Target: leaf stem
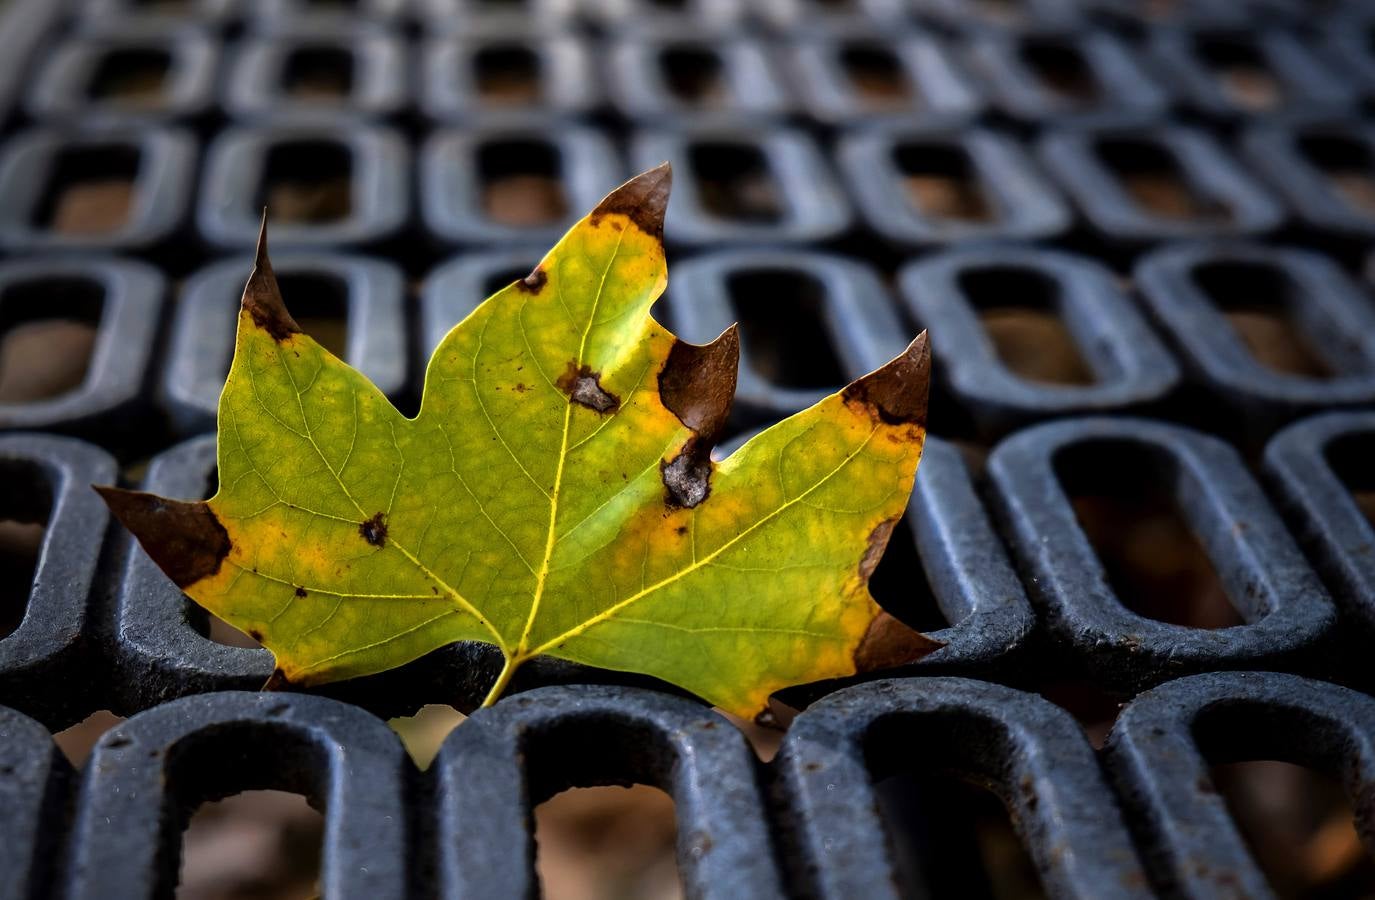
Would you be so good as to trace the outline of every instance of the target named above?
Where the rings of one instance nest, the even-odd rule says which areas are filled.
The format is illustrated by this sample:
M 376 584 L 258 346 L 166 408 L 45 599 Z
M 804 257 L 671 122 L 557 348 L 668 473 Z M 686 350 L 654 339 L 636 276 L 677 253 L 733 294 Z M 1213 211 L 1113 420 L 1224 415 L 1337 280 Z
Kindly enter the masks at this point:
M 509 683 L 516 670 L 524 659 L 513 654 L 504 656 L 504 664 L 497 678 L 482 703 L 482 707 L 491 707 L 499 700 Z

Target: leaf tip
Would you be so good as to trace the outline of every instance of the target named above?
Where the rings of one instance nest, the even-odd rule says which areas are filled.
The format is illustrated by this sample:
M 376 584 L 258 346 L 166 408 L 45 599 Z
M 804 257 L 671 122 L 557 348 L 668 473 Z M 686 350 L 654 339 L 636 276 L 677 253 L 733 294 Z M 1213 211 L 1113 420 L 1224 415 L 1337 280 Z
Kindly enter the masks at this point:
M 911 425 L 924 430 L 926 421 L 931 361 L 927 332 L 923 330 L 902 353 L 878 369 L 856 380 L 841 392 L 847 402 L 863 406 L 886 425 Z
M 672 169 L 670 163 L 665 162 L 632 178 L 606 196 L 593 211 L 590 216 L 594 223 L 603 215 L 618 214 L 626 216 L 644 232 L 657 239 L 662 239 L 664 219 L 672 185 Z
M 908 665 L 945 646 L 944 642 L 936 640 L 909 627 L 887 612 L 880 610 L 870 623 L 854 652 L 855 671 L 860 674 Z
M 286 309 L 269 257 L 267 247 L 267 211 L 264 207 L 255 253 L 254 266 L 244 290 L 241 303 L 244 310 L 248 312 L 254 323 L 279 343 L 291 336 L 302 331 Z
M 101 485 L 93 485 L 115 517 L 134 535 L 154 562 L 180 587 L 185 588 L 204 578 L 215 575 L 232 548 L 229 534 L 207 503 L 200 501 L 190 502 L 168 499 L 149 493 Z

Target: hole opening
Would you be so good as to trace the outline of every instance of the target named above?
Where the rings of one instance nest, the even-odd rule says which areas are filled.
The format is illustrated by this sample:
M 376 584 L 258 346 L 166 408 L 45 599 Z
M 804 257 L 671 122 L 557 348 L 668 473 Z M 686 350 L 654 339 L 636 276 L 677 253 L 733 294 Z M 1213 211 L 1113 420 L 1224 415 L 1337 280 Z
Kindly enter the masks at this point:
M 978 313 L 981 325 L 992 342 L 1003 365 L 1023 379 L 1049 384 L 1088 385 L 1095 383 L 1097 379 L 1081 353 L 1077 342 L 1062 318 L 1060 285 L 1056 279 L 1032 267 L 1017 265 L 1001 265 L 964 270 L 958 277 L 958 287 Z
M 553 224 L 563 221 L 569 214 L 570 209 L 563 182 L 563 162 L 557 148 L 548 142 L 535 140 L 504 140 L 486 143 L 479 149 L 477 162 L 482 182 L 482 205 L 485 214 L 495 222 L 513 226 L 533 226 Z
M 1337 135 L 1308 134 L 1298 138 L 1298 150 L 1309 162 L 1321 171 L 1329 183 L 1345 202 L 1364 213 L 1375 215 L 1375 160 L 1370 147 L 1361 141 Z
M 167 50 L 158 48 L 115 48 L 103 54 L 93 71 L 87 90 L 87 96 L 94 100 L 113 100 L 121 103 L 142 104 L 156 101 L 163 95 L 172 63 L 171 55 Z
M 1195 53 L 1209 68 L 1230 103 L 1245 109 L 1258 111 L 1276 108 L 1285 100 L 1285 85 L 1274 74 L 1267 59 L 1254 42 L 1241 36 L 1227 37 L 1197 36 L 1194 41 Z
M 303 100 L 335 100 L 349 96 L 353 89 L 355 61 L 353 52 L 346 48 L 335 46 L 308 46 L 295 48 L 289 53 L 283 67 L 282 88 L 287 95 Z
M 517 106 L 537 103 L 540 96 L 541 62 L 538 54 L 528 46 L 513 43 L 488 45 L 478 49 L 473 58 L 473 73 L 479 99 L 485 105 L 498 106 Z
M 879 813 L 892 847 L 902 896 L 988 900 L 1032 900 L 1047 897 L 1036 867 L 1020 836 L 994 775 L 970 769 L 960 747 L 1005 743 L 1005 736 L 987 722 L 957 713 L 917 717 L 895 716 L 874 722 L 864 740 L 865 759 L 877 795 Z M 932 733 L 943 735 L 933 742 Z
M 49 476 L 37 463 L 21 460 L 0 460 L 0 538 L 0 639 L 17 630 L 25 615 L 43 544 L 45 533 L 52 510 L 53 494 Z
M 833 388 L 847 383 L 842 367 L 832 347 L 825 321 L 826 285 L 812 274 L 794 269 L 768 268 L 738 271 L 728 274 L 726 288 L 738 320 L 746 359 L 752 370 L 761 378 L 780 387 L 799 389 Z
M 859 102 L 867 108 L 876 109 L 906 106 L 913 100 L 913 92 L 906 71 L 896 52 L 890 47 L 875 41 L 847 42 L 840 51 L 839 62 Z
M 133 208 L 135 188 L 140 169 L 142 155 L 138 147 L 125 144 L 101 144 L 87 146 L 62 148 L 56 153 L 33 217 L 34 226 L 69 235 L 95 235 L 113 233 L 126 223 Z
M 263 180 L 254 203 L 255 207 L 267 206 L 272 221 L 281 223 L 318 225 L 334 223 L 346 218 L 352 210 L 352 155 L 348 147 L 337 142 L 324 140 L 302 140 L 277 143 L 268 150 L 263 171 Z
M 699 199 L 704 209 L 714 216 L 746 223 L 776 223 L 782 220 L 786 206 L 766 155 L 758 146 L 740 143 L 706 142 L 693 145 L 689 152 L 689 162 L 699 188 Z
M 1133 441 L 1110 439 L 1077 443 L 1061 449 L 1053 460 L 1053 469 L 1074 510 L 1076 520 L 1094 550 L 1114 594 L 1124 607 L 1145 618 L 1189 628 L 1212 629 L 1240 625 L 1246 621 L 1228 596 L 1220 578 L 1199 537 L 1190 526 L 1180 507 L 1179 492 L 1189 490 L 1169 455 Z
M 72 277 L 41 277 L 14 282 L 0 291 L 0 403 L 31 403 L 58 397 L 78 388 L 85 382 L 96 342 L 104 304 L 104 287 L 92 278 Z
M 1341 374 L 1327 363 L 1327 354 L 1319 352 L 1305 321 L 1294 313 L 1303 301 L 1298 287 L 1284 267 L 1260 262 L 1211 262 L 1198 266 L 1191 273 L 1195 284 L 1222 313 L 1257 362 L 1271 370 L 1285 374 L 1324 379 Z
M 1226 206 L 1197 190 L 1173 153 L 1157 142 L 1128 138 L 1109 138 L 1095 142 L 1095 151 L 1099 159 L 1117 178 L 1132 200 L 1151 215 L 1172 220 L 1225 220 L 1230 213 Z
M 349 305 L 348 284 L 342 276 L 321 272 L 287 272 L 277 274 L 279 286 L 293 317 L 304 333 L 308 334 L 339 359 L 347 359 L 349 324 Z
M 1325 457 L 1334 474 L 1349 491 L 1358 509 L 1373 529 L 1375 529 L 1375 468 L 1368 463 L 1375 455 L 1375 433 L 1358 433 L 1340 436 L 1325 449 Z
M 664 48 L 658 55 L 658 64 L 661 77 L 666 88 L 678 101 L 690 105 L 704 107 L 718 107 L 726 104 L 730 98 L 729 84 L 725 76 L 725 67 L 719 54 L 706 47 L 698 45 L 679 44 Z
M 1038 40 L 1033 38 L 1024 40 L 1019 49 L 1022 60 L 1044 87 L 1060 98 L 1078 105 L 1089 106 L 1101 100 L 1100 83 L 1079 47 L 1069 42 L 1054 40 Z
M 894 160 L 902 177 L 909 202 L 924 216 L 935 219 L 985 223 L 994 221 L 996 217 L 995 205 L 987 194 L 970 157 L 963 148 L 944 145 L 904 143 L 894 148 Z

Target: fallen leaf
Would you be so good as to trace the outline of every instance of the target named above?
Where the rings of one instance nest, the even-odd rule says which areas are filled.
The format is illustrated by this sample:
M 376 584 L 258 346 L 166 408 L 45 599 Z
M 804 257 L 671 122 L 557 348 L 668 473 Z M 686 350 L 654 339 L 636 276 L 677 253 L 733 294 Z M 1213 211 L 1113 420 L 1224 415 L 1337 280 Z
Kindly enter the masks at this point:
M 202 606 L 264 643 L 278 659 L 271 686 L 310 685 L 387 670 L 456 640 L 486 641 L 498 645 L 507 661 L 486 702 L 496 701 L 521 663 L 545 654 L 593 666 L 643 673 L 678 685 L 733 713 L 753 718 L 779 688 L 906 663 L 940 646 L 881 612 L 867 582 L 908 499 L 924 440 L 929 357 L 924 334 L 886 366 L 757 436 L 721 463 L 709 456 L 726 423 L 736 381 L 739 342 L 734 326 L 705 347 L 679 341 L 647 314 L 667 282 L 662 231 L 671 178 L 667 164 L 636 177 L 606 197 L 529 275 L 496 293 L 447 335 L 429 361 L 420 413 L 408 420 L 365 378 L 300 331 L 282 302 L 263 241 L 243 296 L 235 355 L 219 407 L 219 492 L 207 502 L 182 502 L 114 488 L 99 488 L 112 510 L 169 576 Z

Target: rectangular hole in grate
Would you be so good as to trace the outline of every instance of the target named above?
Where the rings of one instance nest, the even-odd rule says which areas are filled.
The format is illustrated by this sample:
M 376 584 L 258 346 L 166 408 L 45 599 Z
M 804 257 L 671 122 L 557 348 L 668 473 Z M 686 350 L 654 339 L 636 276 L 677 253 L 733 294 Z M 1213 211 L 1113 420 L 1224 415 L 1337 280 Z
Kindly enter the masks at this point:
M 1054 460 L 1056 474 L 1073 507 L 1078 522 L 1103 567 L 1108 583 L 1124 607 L 1146 618 L 1192 628 L 1211 629 L 1244 624 L 1244 620 L 1228 598 L 1218 574 L 1199 539 L 1185 520 L 1176 502 L 1172 462 L 1134 442 L 1105 440 L 1078 443 L 1062 450 Z
M 704 142 L 693 145 L 689 153 L 689 162 L 698 185 L 700 203 L 709 214 L 730 220 L 754 223 L 778 223 L 782 218 L 786 208 L 767 158 L 762 150 L 750 143 Z
M 871 593 L 883 608 L 906 624 L 920 631 L 935 631 L 950 625 L 938 606 L 924 568 L 921 563 L 909 522 L 904 515 L 893 530 L 889 543 L 869 583 Z
M 696 45 L 680 44 L 664 48 L 658 55 L 658 66 L 665 86 L 675 99 L 689 105 L 703 107 L 722 106 L 729 100 L 729 85 L 725 77 L 725 69 L 719 54 L 707 47 Z
M 117 48 L 102 54 L 92 74 L 87 89 L 87 96 L 94 100 L 111 100 L 122 103 L 136 104 L 154 102 L 162 96 L 172 63 L 171 55 L 167 50 L 158 48 Z
M 889 839 L 902 896 L 978 900 L 1036 900 L 1047 895 L 1003 800 L 984 784 L 983 774 L 964 775 L 970 761 L 958 756 L 960 746 L 1000 744 L 1003 739 L 987 722 L 955 714 L 919 718 L 891 717 L 873 722 L 864 740 L 866 762 L 878 800 L 877 807 Z M 947 739 L 932 742 L 926 735 L 936 733 Z
M 1303 156 L 1314 166 L 1320 170 L 1331 185 L 1347 203 L 1366 214 L 1375 215 L 1375 165 L 1370 148 L 1360 141 L 1333 135 L 1307 135 L 1299 138 L 1298 147 Z
M 1012 820 L 1001 800 L 990 791 L 952 776 L 902 774 L 887 777 L 875 785 L 880 813 L 895 850 L 899 882 L 903 882 L 902 896 L 974 900 L 1035 900 L 1047 897 L 1034 863 L 1013 826 Z
M 1374 530 L 1375 528 L 1375 467 L 1370 466 L 1370 461 L 1375 458 L 1375 434 L 1354 434 L 1344 436 L 1333 442 L 1327 449 L 1326 458 L 1334 473 L 1350 492 L 1358 508 Z
M 535 104 L 539 101 L 541 66 L 538 54 L 528 46 L 511 43 L 483 46 L 473 57 L 473 74 L 479 99 L 483 104 L 498 106 Z
M 787 269 L 751 269 L 731 274 L 726 285 L 731 304 L 738 318 L 746 361 L 758 376 L 779 387 L 803 389 L 838 388 L 846 383 L 841 366 L 833 350 L 824 321 L 825 284 L 806 272 Z
M 959 275 L 959 288 L 978 313 L 981 325 L 993 344 L 1002 363 L 1020 378 L 1051 384 L 1086 385 L 1096 383 L 1095 375 L 1084 359 L 1074 338 L 1059 314 L 1059 285 L 1054 279 L 1034 269 L 1022 266 L 1006 265 L 966 270 Z
M 316 99 L 339 99 L 349 96 L 353 89 L 355 60 L 353 52 L 347 48 L 335 46 L 310 46 L 294 48 L 287 56 L 282 70 L 282 91 L 289 96 L 303 100 Z
M 478 152 L 478 165 L 482 183 L 482 208 L 487 217 L 500 224 L 515 226 L 531 226 L 551 224 L 564 220 L 569 214 L 569 206 L 562 179 L 563 171 L 562 159 L 556 147 L 546 141 L 534 140 L 502 140 L 484 144 Z
M 1314 770 L 1284 761 L 1258 760 L 1222 763 L 1211 767 L 1212 785 L 1199 784 L 1200 791 L 1210 792 L 1213 787 L 1220 793 L 1250 852 L 1279 898 L 1375 897 L 1375 861 L 1357 833 L 1352 806 L 1338 781 Z
M 20 460 L 0 460 L 0 638 L 11 634 L 19 625 L 25 614 L 42 547 L 45 530 L 51 513 L 52 497 L 48 478 L 37 464 Z
M 995 217 L 995 210 L 984 190 L 971 159 L 961 147 L 905 142 L 894 148 L 894 160 L 903 178 L 908 200 L 924 216 L 937 219 L 977 222 L 992 222 Z
M 1116 177 L 1134 202 L 1150 214 L 1162 218 L 1180 220 L 1223 220 L 1229 215 L 1225 206 L 1200 193 L 1191 182 L 1172 152 L 1164 146 L 1148 140 L 1127 138 L 1108 138 L 1096 142 L 1095 149 L 1100 160 Z
M 277 277 L 283 298 L 289 306 L 292 316 L 304 333 L 308 334 L 332 354 L 341 359 L 347 358 L 348 320 L 348 287 L 346 281 L 338 276 L 322 273 L 289 272 L 278 273 Z
M 42 277 L 13 283 L 0 292 L 0 403 L 30 403 L 60 396 L 78 387 L 85 381 L 96 339 L 104 302 L 104 289 L 98 282 L 80 277 Z
M 180 900 L 241 897 L 302 898 L 319 896 L 320 858 L 324 835 L 324 818 L 301 794 L 275 790 L 248 790 L 199 805 L 191 817 L 182 836 L 180 877 L 175 896 Z
M 1100 101 L 1100 85 L 1092 69 L 1088 64 L 1079 48 L 1071 43 L 1063 41 L 1028 38 L 1020 45 L 1020 55 L 1023 62 L 1034 74 L 1043 87 L 1061 99 L 1083 106 L 1090 106 Z
M 259 194 L 254 203 L 255 208 L 267 207 L 273 222 L 299 224 L 328 224 L 346 218 L 352 210 L 352 155 L 347 147 L 337 142 L 318 140 L 299 140 L 279 143 L 271 147 L 266 157 Z
M 537 851 L 536 864 L 543 900 L 576 900 L 594 897 L 637 897 L 675 900 L 684 896 L 675 855 L 676 837 L 675 805 L 667 793 L 655 787 L 639 784 L 627 788 L 615 787 L 570 788 L 539 804 L 534 811 Z
M 1198 36 L 1194 42 L 1195 53 L 1203 60 L 1219 83 L 1223 92 L 1232 104 L 1250 111 L 1262 111 L 1274 108 L 1284 102 L 1284 85 L 1273 73 L 1268 62 L 1254 42 L 1243 37 L 1217 38 Z
M 1292 315 L 1293 301 L 1290 296 L 1297 288 L 1283 268 L 1262 263 L 1227 262 L 1200 265 L 1191 272 L 1194 283 L 1224 315 L 1253 357 L 1264 366 L 1281 373 L 1316 378 L 1329 378 L 1337 374 L 1318 351 L 1303 324 Z
M 839 55 L 839 62 L 858 101 L 868 109 L 878 109 L 908 106 L 914 98 L 907 74 L 897 54 L 892 48 L 875 41 L 851 41 L 844 45 Z
M 56 155 L 34 213 L 33 223 L 39 227 L 69 235 L 92 235 L 112 233 L 125 224 L 133 205 L 135 186 L 140 171 L 141 153 L 137 147 L 125 143 L 63 148 Z

